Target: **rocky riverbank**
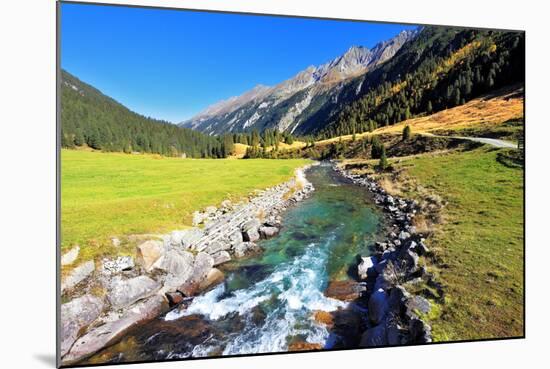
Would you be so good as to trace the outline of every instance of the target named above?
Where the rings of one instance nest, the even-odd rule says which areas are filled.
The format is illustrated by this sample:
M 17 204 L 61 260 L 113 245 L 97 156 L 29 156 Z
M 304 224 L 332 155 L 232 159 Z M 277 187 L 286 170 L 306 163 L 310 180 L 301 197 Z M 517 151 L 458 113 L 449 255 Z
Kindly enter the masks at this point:
M 166 312 L 172 307 L 192 298 L 224 280 L 224 273 L 216 267 L 235 258 L 242 258 L 262 251 L 255 241 L 276 236 L 282 226 L 280 214 L 289 207 L 305 199 L 314 188 L 306 179 L 303 168 L 297 171 L 291 180 L 263 191 L 257 191 L 246 200 L 236 204 L 226 200 L 218 207 L 211 206 L 194 213 L 192 228 L 173 232 L 146 240 L 138 245 L 135 255 L 103 260 L 98 267 L 94 261 L 84 262 L 62 278 L 61 285 L 62 299 L 66 302 L 61 305 L 60 354 L 64 365 L 74 364 L 92 355 L 105 347 L 115 343 L 129 330 Z M 62 256 L 62 265 L 69 265 L 77 259 L 79 250 L 75 248 Z
M 388 233 L 384 242 L 376 242 L 373 246 L 374 252 L 371 256 L 362 257 L 357 267 L 357 273 L 360 280 L 366 284 L 366 290 L 360 297 L 368 308 L 366 313 L 367 329 L 360 333 L 361 335 L 359 346 L 364 347 L 427 343 L 432 341 L 431 328 L 421 317 L 430 312 L 431 306 L 427 298 L 407 292 L 407 287 L 422 283 L 438 290 L 442 289 L 422 264 L 420 258 L 430 253 L 425 244 L 426 235 L 419 232 L 413 224 L 413 220 L 422 210 L 416 201 L 389 195 L 376 181 L 367 176 L 354 175 L 335 164 L 335 170 L 358 185 L 366 187 L 373 195 L 374 201 L 386 213 L 389 225 Z

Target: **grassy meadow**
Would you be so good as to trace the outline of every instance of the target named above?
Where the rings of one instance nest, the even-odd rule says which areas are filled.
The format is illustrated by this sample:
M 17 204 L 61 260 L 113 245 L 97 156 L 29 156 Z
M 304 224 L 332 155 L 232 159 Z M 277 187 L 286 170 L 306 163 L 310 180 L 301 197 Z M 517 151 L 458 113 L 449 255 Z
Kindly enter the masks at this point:
M 497 161 L 498 153 L 507 151 L 485 147 L 471 152 L 458 152 L 439 155 L 424 155 L 411 158 L 395 165 L 405 170 L 406 175 L 429 191 L 437 194 L 449 203 L 442 210 L 443 222 L 437 226 L 434 233 L 428 240 L 428 246 L 434 251 L 435 259 L 430 271 L 436 273 L 436 280 L 444 285 L 445 295 L 444 303 L 435 307 L 430 318 L 435 339 L 439 341 L 521 336 L 523 332 L 523 228 L 524 224 L 523 201 L 523 169 L 506 166 Z M 418 186 L 411 186 L 403 191 L 405 196 L 415 197 Z
M 238 200 L 255 189 L 263 189 L 288 180 L 297 168 L 307 164 L 308 160 L 262 160 L 186 159 L 170 158 L 152 155 L 132 155 L 117 153 L 106 153 L 76 150 L 62 150 L 61 157 L 61 200 L 62 252 L 77 244 L 81 246 L 80 259 L 85 260 L 111 254 L 123 254 L 132 250 L 125 250 L 125 243 L 117 248 L 112 245 L 110 237 L 118 237 L 124 240 L 127 235 L 167 232 L 191 225 L 192 213 L 209 205 L 217 205 L 225 199 Z

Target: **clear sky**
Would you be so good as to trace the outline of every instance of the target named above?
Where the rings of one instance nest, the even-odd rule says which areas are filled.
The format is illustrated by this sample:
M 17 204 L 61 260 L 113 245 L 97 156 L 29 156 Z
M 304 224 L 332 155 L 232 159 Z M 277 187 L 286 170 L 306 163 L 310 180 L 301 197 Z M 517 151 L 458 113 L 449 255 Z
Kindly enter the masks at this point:
M 391 38 L 403 30 L 415 28 L 406 25 L 275 17 L 108 6 L 73 4 L 64 3 L 61 9 L 61 67 L 140 114 L 177 123 L 191 117 L 213 103 L 242 93 L 258 84 L 273 85 L 291 77 L 308 66 L 322 64 L 340 55 L 353 45 L 373 47 L 377 42 Z

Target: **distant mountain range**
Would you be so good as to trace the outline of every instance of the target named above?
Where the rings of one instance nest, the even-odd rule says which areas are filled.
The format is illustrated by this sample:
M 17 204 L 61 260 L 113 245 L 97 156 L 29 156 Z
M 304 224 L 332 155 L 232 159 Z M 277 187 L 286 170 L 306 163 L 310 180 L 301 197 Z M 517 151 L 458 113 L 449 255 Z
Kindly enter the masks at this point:
M 261 131 L 267 128 L 275 128 L 280 131 L 297 132 L 305 132 L 299 128 L 303 125 L 307 118 L 329 99 L 336 96 L 341 84 L 350 78 L 360 76 L 393 57 L 402 46 L 416 36 L 418 31 L 403 31 L 393 38 L 387 41 L 381 42 L 371 49 L 360 46 L 353 46 L 342 55 L 320 66 L 311 66 L 300 72 L 293 77 L 273 87 L 259 85 L 239 96 L 233 97 L 212 105 L 196 116 L 180 124 L 180 126 L 195 129 L 213 135 L 222 134 L 228 132 L 241 132 L 253 129 Z
M 428 26 L 412 31 L 403 31 L 394 38 L 380 43 L 371 49 L 354 45 L 344 54 L 320 66 L 310 66 L 293 77 L 272 87 L 258 86 L 242 95 L 219 102 L 209 107 L 195 117 L 180 123 L 181 127 L 191 128 L 210 135 L 272 129 L 300 136 L 310 135 L 323 138 L 373 129 L 378 126 L 392 124 L 419 114 L 428 114 L 458 105 L 478 96 L 504 86 L 524 82 L 524 34 L 520 32 L 511 32 Z

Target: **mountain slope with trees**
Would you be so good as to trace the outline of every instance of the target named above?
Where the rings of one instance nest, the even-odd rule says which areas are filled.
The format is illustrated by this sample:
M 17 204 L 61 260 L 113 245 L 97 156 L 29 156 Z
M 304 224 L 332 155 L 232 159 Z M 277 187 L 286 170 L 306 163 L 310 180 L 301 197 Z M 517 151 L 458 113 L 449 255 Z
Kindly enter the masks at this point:
M 524 54 L 525 42 L 524 33 L 480 30 L 470 30 L 436 27 L 425 27 L 413 42 L 408 43 L 389 61 L 354 82 L 361 85 L 360 97 L 353 99 L 347 99 L 348 103 L 324 125 L 315 125 L 311 130 L 320 138 L 371 131 L 377 127 L 390 125 L 413 117 L 432 113 L 463 104 L 471 99 L 503 87 L 524 82 Z M 344 99 L 352 94 L 353 87 L 351 83 L 342 94 Z
M 63 69 L 61 84 L 61 145 L 65 148 L 71 148 L 87 146 L 97 150 L 107 151 L 156 153 L 167 156 L 176 156 L 185 155 L 190 157 L 219 158 L 228 156 L 232 149 L 232 139 L 212 137 L 190 129 L 182 128 L 168 122 L 154 119 L 137 114 L 93 87 L 83 82 Z

